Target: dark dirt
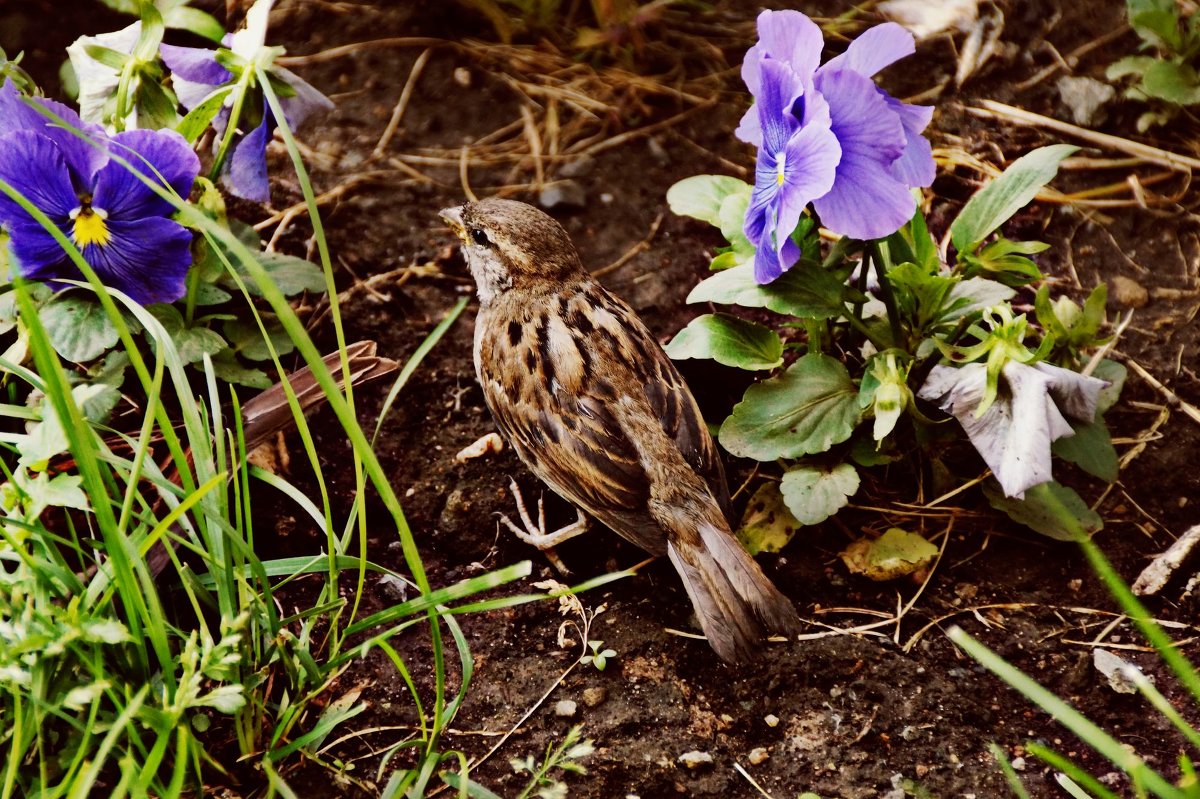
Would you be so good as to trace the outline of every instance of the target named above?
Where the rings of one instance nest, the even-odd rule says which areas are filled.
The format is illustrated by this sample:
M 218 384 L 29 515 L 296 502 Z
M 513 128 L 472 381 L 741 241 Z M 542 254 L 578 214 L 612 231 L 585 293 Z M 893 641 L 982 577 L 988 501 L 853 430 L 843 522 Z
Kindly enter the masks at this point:
M 522 784 L 508 758 L 540 753 L 577 722 L 598 747 L 585 776 L 570 778 L 572 797 L 757 796 L 736 763 L 777 799 L 810 790 L 828 798 L 900 797 L 893 789 L 904 777 L 936 797 L 1001 797 L 1010 795 L 986 745 L 993 740 L 1016 758 L 1029 738 L 1048 742 L 1100 775 L 1112 770 L 1085 746 L 955 649 L 941 631 L 958 623 L 1171 774 L 1183 743 L 1140 700 L 1114 693 L 1090 663 L 1096 635 L 1150 670 L 1172 698 L 1174 685 L 1126 622 L 1106 631 L 1114 606 L 1076 548 L 1039 537 L 994 514 L 976 491 L 955 498 L 960 513 L 906 517 L 897 503 L 917 502 L 910 476 L 882 473 L 835 522 L 804 530 L 781 555 L 760 560 L 810 624 L 803 642 L 768 644 L 760 661 L 738 670 L 720 665 L 705 644 L 667 631 L 693 629 L 687 597 L 666 562 L 580 598 L 588 609 L 606 605 L 590 634 L 618 653 L 604 672 L 579 665 L 539 707 L 543 695 L 578 657 L 579 633 L 565 652 L 556 639 L 563 617 L 552 602 L 461 618 L 478 666 L 469 696 L 443 745 L 478 757 L 534 707 L 531 717 L 472 776 L 501 795 L 515 795 Z M 379 340 L 381 352 L 403 360 L 471 285 L 436 211 L 463 200 L 457 158 L 464 144 L 478 152 L 523 152 L 520 95 L 511 79 L 536 82 L 537 69 L 465 41 L 496 41 L 493 31 L 458 4 L 289 2 L 277 9 L 272 37 L 296 56 L 388 37 L 438 37 L 461 45 L 434 46 L 389 151 L 430 178 L 417 181 L 371 155 L 415 61 L 429 42 L 358 48 L 345 56 L 295 68 L 338 102 L 334 115 L 304 132 L 318 192 L 353 183 L 325 212 L 324 224 L 340 263 L 349 336 Z M 647 247 L 606 278 L 664 341 L 702 309 L 683 304 L 719 242 L 702 224 L 670 215 L 663 198 L 669 185 L 689 175 L 749 168 L 753 153 L 731 136 L 747 100 L 736 75 L 759 6 L 730 0 L 709 11 L 673 18 L 674 71 L 664 82 L 722 102 L 583 159 L 543 159 L 547 180 L 573 170 L 587 197 L 584 209 L 554 210 L 593 269 L 615 262 L 658 226 Z M 511 511 L 510 475 L 534 498 L 541 489 L 510 451 L 460 464 L 454 454 L 493 428 L 474 378 L 470 357 L 473 311 L 470 307 L 413 378 L 385 426 L 379 452 L 392 475 L 435 586 L 531 558 L 535 581 L 555 577 L 543 557 L 499 529 L 494 514 Z M 1200 249 L 1195 196 L 1177 176 L 1147 190 L 1179 202 L 1086 211 L 1041 203 L 1020 216 L 1021 232 L 1054 244 L 1040 264 L 1076 300 L 1101 281 L 1124 275 L 1150 291 L 1118 347 L 1188 402 L 1200 403 L 1196 360 Z M 955 49 L 945 36 L 928 42 L 883 80 L 900 96 L 917 95 L 947 81 L 929 134 L 935 147 L 958 147 L 995 165 L 1056 138 L 972 116 L 963 109 L 986 97 L 1062 118 L 1054 76 L 1023 89 L 1018 86 L 1054 60 L 1122 25 L 1123 3 L 1005 3 L 1001 51 L 960 90 L 954 90 Z M 1122 454 L 1145 442 L 1098 508 L 1107 525 L 1096 538 L 1128 580 L 1195 521 L 1200 475 L 1192 465 L 1200 427 L 1179 412 L 1163 414 L 1164 396 L 1132 375 L 1122 403 L 1107 416 Z M 874 584 L 848 573 L 836 555 L 856 536 L 898 525 L 939 533 L 954 516 L 950 539 L 936 572 L 902 622 L 885 622 L 917 592 L 915 582 Z M 638 91 L 613 80 L 602 111 L 587 119 L 559 103 L 564 130 L 605 139 L 654 125 L 694 107 L 688 100 Z M 372 795 L 383 783 L 372 755 L 405 733 L 375 732 L 327 754 L 356 764 L 352 785 L 313 765 L 288 776 L 302 796 Z M 336 692 L 361 684 L 371 709 L 352 722 L 363 729 L 413 723 L 405 689 L 385 658 L 372 656 L 343 675 Z M 604 530 L 562 546 L 560 554 L 580 580 L 641 562 L 643 553 Z M 470 162 L 469 181 L 475 192 L 534 199 L 535 159 L 515 157 L 503 163 Z M 745 385 L 741 375 L 688 363 L 687 377 L 712 419 L 722 419 Z M 944 166 L 932 193 L 935 236 L 977 185 L 978 174 Z M 330 416 L 317 418 L 321 451 L 343 504 L 353 489 L 352 475 L 335 475 L 344 445 Z M 1130 32 L 1082 56 L 1073 74 L 1101 77 L 1106 64 L 1136 47 Z M 1198 605 L 1176 580 L 1152 606 L 1159 617 L 1191 624 Z M 1195 155 L 1196 127 L 1185 121 L 1148 137 L 1158 146 Z M 1125 180 L 1128 169 L 1071 171 L 1055 184 L 1068 190 Z M 280 550 L 313 551 L 324 538 L 283 518 Z M 1101 130 L 1134 139 L 1138 107 L 1116 102 Z M 1023 777 L 1034 797 L 1060 796 L 1047 772 L 1030 757 Z M 398 545 L 382 536 L 370 540 L 370 559 L 404 571 Z M 1093 502 L 1105 489 L 1060 465 L 1060 475 Z M 414 669 L 428 662 L 427 641 L 416 635 L 401 646 Z M 277 185 L 272 207 L 284 209 L 300 199 L 292 178 Z M 574 518 L 563 501 L 546 496 L 550 528 Z M 692 749 L 712 754 L 713 765 L 689 771 L 677 759 Z M 296 222 L 278 246 L 303 253 L 307 230 Z M 734 488 L 751 476 L 751 464 L 734 462 L 728 471 Z M 645 60 L 659 76 L 673 65 L 652 48 Z M 575 719 L 554 715 L 560 698 L 579 702 Z M 516 121 L 492 151 L 477 142 Z M 846 8 L 822 2 L 806 12 L 836 14 Z M 383 391 L 364 397 L 368 416 L 378 408 Z M 371 610 L 389 603 L 382 591 L 370 589 Z M 603 688 L 604 701 L 588 706 L 583 692 Z M 1113 790 L 1131 796 L 1127 780 L 1114 776 Z M 769 758 L 752 765 L 750 752 L 761 746 Z M 330 345 L 327 326 L 313 332 Z

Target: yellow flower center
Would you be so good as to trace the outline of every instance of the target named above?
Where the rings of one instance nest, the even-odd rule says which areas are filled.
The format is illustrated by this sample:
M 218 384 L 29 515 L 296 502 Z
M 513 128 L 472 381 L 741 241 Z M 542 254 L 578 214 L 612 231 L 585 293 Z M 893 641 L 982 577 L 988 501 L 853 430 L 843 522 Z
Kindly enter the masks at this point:
M 86 202 L 81 206 L 73 210 L 70 216 L 74 223 L 73 232 L 73 239 L 76 246 L 82 248 L 92 244 L 103 246 L 107 244 L 110 238 L 110 233 L 105 222 L 107 214 L 103 209 L 95 208 Z

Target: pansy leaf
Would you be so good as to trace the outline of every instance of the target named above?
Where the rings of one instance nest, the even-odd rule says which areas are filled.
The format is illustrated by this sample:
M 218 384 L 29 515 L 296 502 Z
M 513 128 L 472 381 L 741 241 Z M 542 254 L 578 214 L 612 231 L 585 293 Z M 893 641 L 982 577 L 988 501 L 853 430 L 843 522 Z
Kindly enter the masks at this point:
M 78 292 L 70 292 L 59 295 L 39 308 L 38 315 L 52 345 L 58 354 L 66 360 L 78 363 L 91 361 L 116 345 L 119 340 L 117 329 L 100 304 L 94 297 Z
M 734 455 L 765 461 L 772 461 L 782 457 L 793 458 L 822 452 L 849 438 L 860 419 L 856 388 L 843 364 L 834 358 L 821 354 L 810 354 L 801 358 L 782 374 L 751 386 L 720 429 L 719 438 L 721 444 Z
M 766 481 L 750 499 L 737 531 L 738 538 L 751 554 L 757 554 L 761 552 L 778 552 L 790 541 L 801 524 L 788 509 L 778 483 Z
M 848 570 L 876 581 L 884 581 L 906 576 L 926 567 L 936 559 L 938 548 L 920 535 L 897 528 L 891 528 L 876 539 L 865 538 L 851 543 L 840 555 Z
M 726 198 L 739 193 L 745 194 L 748 200 L 751 189 L 750 185 L 736 178 L 722 175 L 696 175 L 675 183 L 667 192 L 667 201 L 672 212 L 678 215 L 692 217 L 709 223 L 721 228 L 721 208 Z
M 804 525 L 813 525 L 821 523 L 844 507 L 860 486 L 859 474 L 851 464 L 841 463 L 830 470 L 809 466 L 803 466 L 789 470 L 783 476 L 780 489 L 786 504 L 794 517 Z
M 165 25 L 169 28 L 188 31 L 214 42 L 219 42 L 225 34 L 224 27 L 211 15 L 199 9 L 193 8 L 183 3 L 178 3 L 172 7 L 163 9 L 163 17 Z
M 1181 105 L 1192 105 L 1200 103 L 1200 77 L 1195 69 L 1188 65 L 1156 60 L 1143 74 L 1140 87 L 1148 96 L 1170 103 Z
M 760 285 L 755 281 L 753 266 L 749 264 L 725 270 L 704 280 L 694 288 L 687 298 L 688 303 L 711 302 L 740 305 L 744 307 L 764 307 L 778 313 L 805 319 L 823 319 L 836 318 L 845 312 L 844 298 L 846 270 L 827 270 L 814 263 L 802 261 L 768 285 Z
M 186 365 L 201 361 L 204 355 L 214 355 L 226 348 L 227 344 L 220 334 L 206 327 L 196 325 L 188 326 L 179 310 L 171 305 L 160 304 L 149 307 L 150 311 L 160 322 L 170 337 L 178 352 L 181 361 Z
M 1002 283 L 982 277 L 973 277 L 958 281 L 951 287 L 935 320 L 936 325 L 954 324 L 962 317 L 981 312 L 991 307 L 1010 300 L 1016 293 L 1015 289 Z
M 264 370 L 243 365 L 233 354 L 231 350 L 225 350 L 211 360 L 214 374 L 220 379 L 228 383 L 261 389 L 269 388 L 273 382 Z
M 1024 499 L 1006 497 L 996 484 L 990 481 L 983 486 L 984 493 L 992 507 L 1005 513 L 1014 521 L 1055 540 L 1076 541 L 1098 532 L 1104 526 L 1101 517 L 1087 506 L 1075 491 L 1054 481 L 1047 482 L 1026 489 Z
M 205 306 L 220 305 L 232 299 L 232 295 L 223 289 L 209 283 L 198 283 L 194 289 L 193 298 L 197 306 Z
M 1033 199 L 1036 195 L 1057 173 L 1060 162 L 1079 149 L 1075 146 L 1060 144 L 1039 148 L 1014 161 L 1003 173 L 974 195 L 963 208 L 951 226 L 951 236 L 954 246 L 961 255 L 973 252 L 979 243 Z
M 1121 363 L 1108 359 L 1103 359 L 1092 372 L 1093 376 L 1107 381 L 1108 385 L 1101 389 L 1098 395 L 1096 412 L 1097 416 L 1106 412 L 1118 401 L 1127 377 L 1127 368 Z
M 278 289 L 287 297 L 306 291 L 323 293 L 326 287 L 324 275 L 321 267 L 300 257 L 274 252 L 260 252 L 256 256 L 261 266 L 272 279 Z M 255 281 L 243 272 L 243 278 L 250 293 L 254 296 L 261 296 L 261 291 Z M 242 271 L 235 260 L 235 268 Z
M 248 359 L 257 361 L 270 360 L 272 346 L 277 356 L 287 354 L 295 350 L 295 344 L 279 322 L 273 318 L 267 316 L 264 320 L 267 329 L 265 338 L 263 332 L 254 321 L 245 321 L 238 319 L 227 321 L 223 327 L 226 338 L 235 352 Z
M 774 368 L 782 364 L 783 345 L 778 334 L 769 328 L 728 314 L 706 314 L 693 319 L 666 347 L 667 354 L 674 359 L 710 358 L 724 365 L 749 370 L 764 370 Z
M 190 110 L 175 128 L 193 146 L 224 106 L 224 101 L 232 90 L 232 86 L 223 86 L 218 88 L 200 103 Z
M 1119 461 L 1108 429 L 1102 418 L 1091 423 L 1073 423 L 1074 435 L 1056 440 L 1051 447 L 1053 454 L 1076 465 L 1093 476 L 1110 483 L 1118 479 Z

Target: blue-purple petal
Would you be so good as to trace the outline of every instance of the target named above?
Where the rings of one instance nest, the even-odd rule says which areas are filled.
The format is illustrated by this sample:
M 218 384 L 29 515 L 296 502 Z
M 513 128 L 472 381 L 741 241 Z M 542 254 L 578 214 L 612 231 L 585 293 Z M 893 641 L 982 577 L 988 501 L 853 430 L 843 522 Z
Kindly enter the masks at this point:
M 903 153 L 891 166 L 891 175 L 910 187 L 928 187 L 933 183 L 936 171 L 930 143 L 922 134 L 932 118 L 933 107 L 912 105 L 901 102 L 882 92 L 890 108 L 897 112 L 901 120 L 906 138 L 906 145 Z
M 182 80 L 192 84 L 207 86 L 209 91 L 234 79 L 234 75 L 217 61 L 215 50 L 204 48 L 195 48 L 161 44 L 160 51 L 163 61 L 171 72 L 173 83 Z M 185 107 L 191 108 L 185 101 Z
M 296 129 L 315 113 L 332 111 L 335 107 L 332 101 L 317 89 L 297 75 L 285 69 L 276 67 L 271 73 L 292 88 L 295 93 L 293 97 L 280 97 L 280 104 L 290 127 Z
M 771 59 L 765 59 L 760 62 L 760 92 L 757 99 L 759 125 L 762 132 L 762 147 L 772 153 L 781 152 L 794 131 L 800 126 L 800 122 L 790 111 L 803 90 L 798 76 L 785 63 Z
M 274 127 L 274 119 L 267 110 L 261 124 L 235 144 L 226 162 L 224 173 L 224 180 L 231 193 L 241 198 L 257 202 L 266 203 L 270 198 L 266 159 L 266 148 L 271 138 Z
M 137 130 L 116 134 L 112 140 L 112 152 L 123 159 L 140 174 L 160 185 L 163 179 L 177 195 L 184 199 L 188 196 L 200 166 L 198 158 L 181 135 L 171 130 Z M 174 206 L 158 196 L 135 174 L 113 159 L 97 173 L 93 201 L 95 206 L 104 210 L 112 217 L 123 219 L 137 219 L 149 216 L 168 216 L 175 210 Z
M 18 263 L 18 271 L 22 276 L 35 280 L 49 280 L 55 278 L 77 278 L 81 276 L 57 240 L 29 215 L 4 222 L 10 237 L 10 247 Z M 65 236 L 71 237 L 72 223 L 66 218 L 51 218 Z
M 912 33 L 897 23 L 888 22 L 873 27 L 865 31 L 852 41 L 845 52 L 831 60 L 821 67 L 821 71 L 850 70 L 869 78 L 885 67 L 915 52 L 915 42 Z
M 792 10 L 773 11 L 765 10 L 758 16 L 757 25 L 760 46 L 769 57 L 784 62 L 806 83 L 817 70 L 823 46 L 823 37 L 819 27 L 801 12 Z
M 96 146 L 73 132 L 65 125 L 82 132 L 99 145 L 105 141 L 104 129 L 98 125 L 83 122 L 75 111 L 60 103 L 43 98 L 24 98 L 8 79 L 0 90 L 0 138 L 21 130 L 35 131 L 54 142 L 60 150 L 72 174 L 72 180 L 78 190 L 82 190 L 108 158 L 102 146 Z M 30 104 L 39 105 L 54 115 L 48 116 L 40 112 Z
M 848 69 L 818 72 L 816 86 L 829 104 L 833 130 L 842 149 L 842 155 L 833 189 L 813 203 L 823 224 L 838 233 L 860 239 L 873 239 L 888 235 L 908 221 L 915 209 L 915 202 L 906 185 L 891 174 L 891 165 L 905 151 L 906 139 L 900 117 L 892 110 L 870 79 Z
M 80 206 L 80 201 L 72 182 L 67 163 L 57 143 L 39 133 L 23 129 L 0 139 L 0 177 L 32 204 L 57 222 L 67 218 L 71 211 Z M 14 220 L 32 219 L 26 211 L 6 194 L 0 193 L 0 222 L 8 223 Z
M 105 285 L 124 292 L 141 305 L 175 301 L 185 294 L 187 273 L 192 261 L 191 251 L 192 233 L 184 227 L 162 216 L 135 220 L 107 220 L 110 238 L 106 245 L 89 245 L 84 250 L 84 256 Z

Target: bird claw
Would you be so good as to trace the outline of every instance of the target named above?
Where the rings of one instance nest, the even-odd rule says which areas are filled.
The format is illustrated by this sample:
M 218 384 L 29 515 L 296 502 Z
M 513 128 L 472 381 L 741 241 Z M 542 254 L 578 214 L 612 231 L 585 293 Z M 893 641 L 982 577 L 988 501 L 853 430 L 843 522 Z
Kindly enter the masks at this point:
M 515 480 L 510 480 L 510 488 L 523 526 L 518 526 L 507 515 L 499 514 L 500 521 L 518 538 L 545 553 L 553 566 L 564 576 L 568 576 L 570 571 L 554 551 L 554 547 L 588 530 L 588 518 L 577 508 L 577 521 L 552 532 L 546 532 L 545 516 L 543 499 L 539 496 L 538 507 L 538 520 L 535 524 L 528 511 L 520 489 Z

